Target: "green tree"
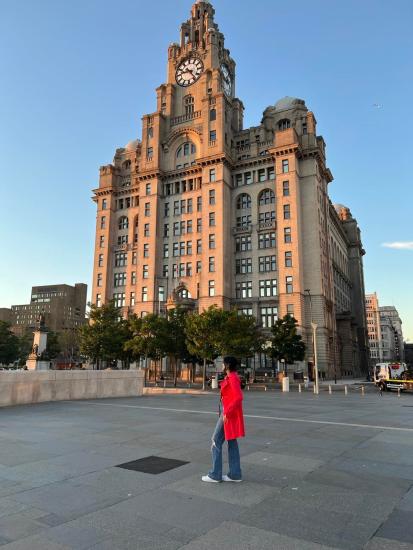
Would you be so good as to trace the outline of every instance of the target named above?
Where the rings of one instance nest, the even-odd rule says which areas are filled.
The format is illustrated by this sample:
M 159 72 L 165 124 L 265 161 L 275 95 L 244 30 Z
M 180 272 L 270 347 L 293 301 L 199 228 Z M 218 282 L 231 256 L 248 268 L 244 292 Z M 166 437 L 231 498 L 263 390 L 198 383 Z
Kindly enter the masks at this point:
M 61 347 L 59 341 L 59 337 L 57 333 L 51 331 L 47 333 L 47 342 L 45 351 L 41 355 L 41 360 L 50 360 L 54 359 L 58 356 L 61 351 Z
M 18 338 L 19 342 L 19 366 L 24 366 L 28 357 L 32 350 L 33 342 L 33 329 L 26 328 L 25 332 Z
M 284 359 L 285 365 L 292 364 L 296 361 L 300 361 L 304 360 L 306 347 L 301 336 L 297 332 L 297 328 L 298 324 L 295 318 L 289 315 L 285 315 L 282 319 L 278 319 L 271 329 L 272 334 L 271 345 L 267 350 L 268 355 L 280 361 Z
M 136 361 L 143 357 L 147 359 L 155 360 L 155 382 L 156 380 L 156 365 L 158 361 L 168 353 L 168 346 L 169 342 L 168 333 L 168 323 L 167 319 L 156 314 L 150 314 L 141 319 L 135 315 L 129 318 L 128 322 L 130 334 L 130 338 L 125 342 L 124 347 L 125 352 L 129 353 Z
M 96 363 L 98 370 L 102 361 L 109 362 L 120 359 L 124 360 L 125 356 L 125 351 L 124 347 L 128 337 L 128 323 L 121 316 L 121 310 L 116 306 L 113 300 L 99 308 L 93 304 L 90 306 L 89 319 L 88 323 L 79 328 L 80 340 L 80 353 Z
M 18 359 L 19 355 L 19 340 L 13 333 L 10 329 L 10 325 L 4 321 L 0 321 L 0 364 L 8 365 Z
M 190 353 L 200 358 L 203 362 L 203 389 L 205 389 L 206 368 L 207 362 L 211 362 L 221 355 L 222 347 L 222 332 L 224 324 L 224 311 L 212 305 L 211 307 L 200 313 L 189 314 L 186 319 L 186 325 L 185 330 L 187 347 Z
M 196 358 L 192 356 L 188 349 L 185 332 L 187 315 L 188 315 L 187 311 L 180 306 L 168 311 L 167 319 L 168 325 L 166 348 L 167 354 L 171 361 L 173 358 L 174 372 L 174 386 L 176 386 L 177 380 L 177 365 L 178 361 L 189 363 L 196 361 Z
M 59 334 L 58 338 L 61 352 L 65 358 L 69 363 L 73 363 L 75 361 L 79 359 L 80 337 L 79 328 L 71 328 L 65 330 Z
M 261 329 L 257 324 L 256 319 L 252 316 L 241 314 L 241 316 L 237 310 L 223 311 L 222 328 L 220 335 L 221 339 L 220 344 L 220 351 L 222 356 L 227 355 L 236 356 L 239 360 L 243 357 L 248 357 L 261 350 L 264 342 L 264 338 Z

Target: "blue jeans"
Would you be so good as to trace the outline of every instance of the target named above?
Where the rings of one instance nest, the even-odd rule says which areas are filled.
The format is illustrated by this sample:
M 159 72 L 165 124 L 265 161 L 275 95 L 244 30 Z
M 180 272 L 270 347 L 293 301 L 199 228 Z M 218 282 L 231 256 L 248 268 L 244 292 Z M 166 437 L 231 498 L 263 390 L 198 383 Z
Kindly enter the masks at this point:
M 221 414 L 218 420 L 215 430 L 212 437 L 212 445 L 211 449 L 212 457 L 212 470 L 208 473 L 209 477 L 220 482 L 222 479 L 222 447 L 225 440 L 223 418 Z M 228 475 L 231 479 L 238 480 L 242 478 L 239 449 L 237 439 L 227 440 L 228 446 L 228 452 L 229 470 Z

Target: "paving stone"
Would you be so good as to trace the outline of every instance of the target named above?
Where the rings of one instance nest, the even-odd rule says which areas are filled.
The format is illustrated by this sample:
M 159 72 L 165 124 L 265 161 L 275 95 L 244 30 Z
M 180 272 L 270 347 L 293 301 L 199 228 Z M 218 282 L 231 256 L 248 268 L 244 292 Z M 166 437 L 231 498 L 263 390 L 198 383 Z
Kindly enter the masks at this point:
M 182 547 L 182 550 L 232 550 L 235 548 L 238 550 L 307 550 L 333 550 L 333 547 L 321 545 L 257 528 L 243 525 L 235 522 L 223 522 L 219 527 L 192 541 L 188 544 Z
M 279 492 L 276 488 L 265 486 L 247 481 L 240 483 L 233 483 L 225 482 L 218 484 L 210 484 L 201 482 L 201 475 L 198 474 L 170 484 L 165 487 L 169 490 L 190 495 L 194 495 L 218 501 L 236 505 L 249 507 L 253 505 L 257 504 L 272 494 Z
M 269 467 L 305 472 L 310 472 L 319 468 L 323 463 L 323 461 L 302 457 L 298 457 L 291 455 L 285 455 L 276 453 L 262 452 L 256 452 L 242 458 L 243 462 L 252 464 L 263 465 Z
M 381 526 L 377 533 L 377 536 L 384 538 L 406 543 L 413 544 L 413 523 L 411 520 L 411 512 L 404 510 L 395 510 L 389 517 L 387 521 Z

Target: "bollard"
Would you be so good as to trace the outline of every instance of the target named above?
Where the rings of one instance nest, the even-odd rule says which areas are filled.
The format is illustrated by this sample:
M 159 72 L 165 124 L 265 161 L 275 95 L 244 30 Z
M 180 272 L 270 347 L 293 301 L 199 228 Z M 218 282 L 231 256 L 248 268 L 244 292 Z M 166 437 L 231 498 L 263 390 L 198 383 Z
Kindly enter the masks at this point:
M 164 379 L 164 388 L 166 388 L 166 379 Z
M 302 388 L 300 383 L 299 382 L 298 391 L 300 393 L 302 393 Z
M 247 390 L 250 391 L 250 385 L 247 385 Z
M 332 388 L 330 384 L 328 388 L 329 388 L 329 393 L 331 396 L 332 392 Z
M 361 393 L 363 397 L 365 394 L 365 388 L 363 384 L 361 387 Z
M 345 395 L 348 395 L 348 389 L 346 384 L 344 387 L 344 391 Z
M 401 397 L 401 391 L 399 387 L 398 390 L 398 397 Z
M 267 387 L 265 384 L 264 389 L 264 391 L 267 391 Z

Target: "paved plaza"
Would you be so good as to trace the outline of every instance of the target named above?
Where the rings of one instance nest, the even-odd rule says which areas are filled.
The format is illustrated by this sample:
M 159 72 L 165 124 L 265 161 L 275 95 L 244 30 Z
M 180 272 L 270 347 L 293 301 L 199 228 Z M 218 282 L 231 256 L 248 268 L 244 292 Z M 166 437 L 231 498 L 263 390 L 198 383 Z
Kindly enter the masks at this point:
M 413 550 L 413 395 L 386 394 L 381 397 L 371 390 L 364 395 L 322 392 L 318 397 L 311 393 L 245 392 L 245 406 L 247 437 L 241 443 L 244 483 L 204 484 L 199 479 L 210 467 L 210 437 L 215 424 L 218 405 L 217 395 L 165 395 L 81 402 L 75 401 L 0 409 L 0 546 L 2 550 L 121 550 L 144 549 L 227 550 L 242 549 L 323 550 L 332 549 Z M 187 462 L 163 473 L 146 473 L 118 466 L 152 456 Z

